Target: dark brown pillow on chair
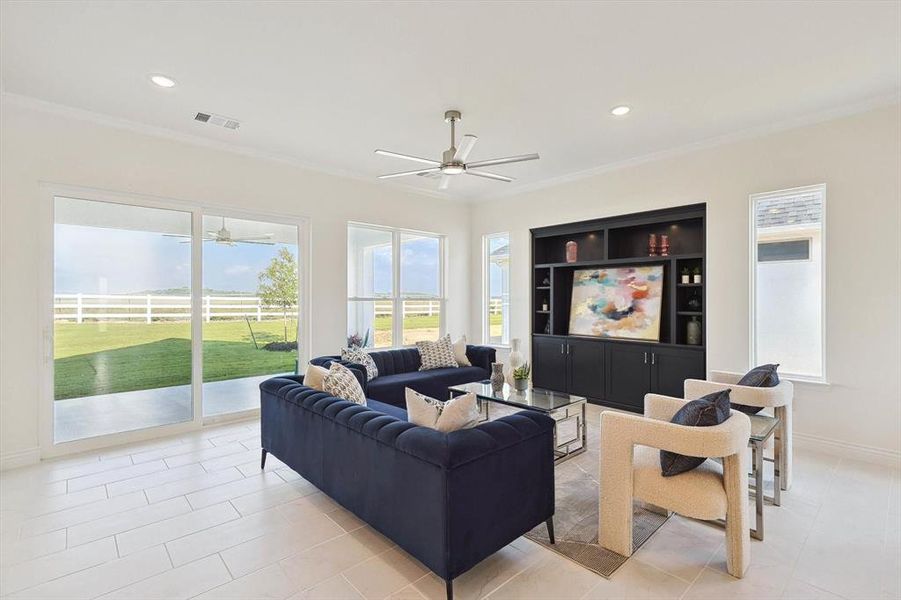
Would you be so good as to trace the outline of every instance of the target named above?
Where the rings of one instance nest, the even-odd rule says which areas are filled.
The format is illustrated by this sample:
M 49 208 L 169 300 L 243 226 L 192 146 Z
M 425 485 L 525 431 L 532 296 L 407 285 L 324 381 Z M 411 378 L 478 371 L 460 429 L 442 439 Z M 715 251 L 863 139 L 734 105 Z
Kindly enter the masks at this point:
M 725 422 L 730 416 L 730 397 L 731 388 L 706 395 L 696 400 L 690 401 L 677 411 L 671 420 L 672 423 L 688 426 L 714 426 Z M 706 458 L 687 456 L 664 450 L 660 450 L 660 457 L 663 477 L 673 476 L 696 468 L 705 462 Z
M 747 373 L 738 381 L 737 385 L 752 387 L 776 387 L 779 383 L 779 378 L 777 372 L 778 364 L 765 364 L 752 369 Z M 731 406 L 741 412 L 751 415 L 755 414 L 764 409 L 761 407 L 749 406 L 735 403 Z

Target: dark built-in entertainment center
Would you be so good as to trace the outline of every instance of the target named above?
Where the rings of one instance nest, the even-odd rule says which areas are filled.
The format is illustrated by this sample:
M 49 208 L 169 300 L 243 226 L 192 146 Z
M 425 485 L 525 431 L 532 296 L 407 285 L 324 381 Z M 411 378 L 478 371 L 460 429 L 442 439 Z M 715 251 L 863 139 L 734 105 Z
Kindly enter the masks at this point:
M 648 391 L 682 398 L 684 379 L 705 377 L 706 280 L 705 257 L 705 204 L 685 206 L 532 229 L 532 342 L 533 386 L 585 396 L 593 403 L 638 412 L 643 412 L 644 396 Z M 661 299 L 659 341 L 645 341 L 569 334 L 574 271 L 582 269 L 640 266 L 663 265 L 663 284 Z M 649 238 L 653 233 L 659 241 L 662 234 L 668 237 L 667 255 L 650 256 Z M 575 262 L 567 262 L 567 242 L 576 242 Z M 690 345 L 689 328 L 701 330 L 699 343 Z M 688 271 L 689 283 L 683 283 L 682 273 Z

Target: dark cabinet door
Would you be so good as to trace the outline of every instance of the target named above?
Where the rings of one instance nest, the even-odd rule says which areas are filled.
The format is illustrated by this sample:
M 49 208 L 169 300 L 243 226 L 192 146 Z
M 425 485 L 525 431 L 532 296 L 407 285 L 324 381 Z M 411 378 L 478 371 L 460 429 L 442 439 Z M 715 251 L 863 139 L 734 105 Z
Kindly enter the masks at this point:
M 607 345 L 606 351 L 607 365 L 607 401 L 638 412 L 643 412 L 644 404 L 644 395 L 650 391 L 650 350 L 648 345 L 636 344 L 611 343 Z
M 533 337 L 532 361 L 533 367 L 532 378 L 534 387 L 563 392 L 566 392 L 566 378 L 567 356 L 565 352 L 566 346 L 566 340 L 562 338 L 542 337 Z
M 684 380 L 689 378 L 700 379 L 705 379 L 704 352 L 700 350 L 673 348 L 652 348 L 651 361 L 652 365 L 651 390 L 655 393 L 683 399 Z
M 567 393 L 587 397 L 593 399 L 602 400 L 605 396 L 605 344 L 599 341 L 583 340 L 569 340 L 567 350 L 569 361 L 567 376 Z

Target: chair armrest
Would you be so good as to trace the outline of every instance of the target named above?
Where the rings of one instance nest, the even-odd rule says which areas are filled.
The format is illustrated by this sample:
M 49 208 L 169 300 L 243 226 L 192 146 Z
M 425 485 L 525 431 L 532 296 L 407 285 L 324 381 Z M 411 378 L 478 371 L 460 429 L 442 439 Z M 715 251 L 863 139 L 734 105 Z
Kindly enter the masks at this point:
M 490 346 L 472 345 L 466 345 L 466 354 L 472 365 L 482 368 L 490 373 L 491 369 L 491 364 L 496 361 L 496 349 Z
M 750 421 L 747 415 L 733 411 L 729 419 L 720 425 L 705 427 L 686 426 L 641 416 L 609 411 L 604 411 L 601 416 L 601 436 L 605 443 L 627 444 L 633 446 L 637 444 L 690 456 L 710 458 L 730 456 L 746 450 L 750 435 Z
M 686 399 L 696 399 L 708 394 L 727 389 L 731 389 L 730 396 L 730 401 L 735 404 L 763 408 L 772 408 L 790 404 L 793 394 L 793 384 L 788 381 L 782 381 L 775 387 L 757 387 L 698 380 L 688 379 L 684 383 L 684 394 Z
M 711 370 L 709 377 L 709 381 L 712 382 L 733 385 L 737 384 L 739 380 L 744 376 L 741 374 L 732 372 Z
M 662 395 L 649 393 L 645 397 L 645 405 L 644 416 L 648 418 L 669 422 L 678 410 L 683 407 L 686 402 L 685 400 Z

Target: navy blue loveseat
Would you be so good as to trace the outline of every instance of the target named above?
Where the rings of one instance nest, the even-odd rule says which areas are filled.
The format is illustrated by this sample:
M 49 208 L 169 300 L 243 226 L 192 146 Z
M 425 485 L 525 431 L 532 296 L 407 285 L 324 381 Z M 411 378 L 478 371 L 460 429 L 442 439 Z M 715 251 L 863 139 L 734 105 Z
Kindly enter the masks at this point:
M 496 359 L 496 351 L 494 347 L 467 345 L 466 354 L 472 365 L 468 367 L 447 368 L 419 371 L 421 360 L 418 348 L 408 348 L 370 352 L 378 370 L 379 376 L 371 380 L 367 378 L 365 368 L 361 365 L 341 360 L 340 355 L 319 357 L 309 360 L 312 364 L 328 368 L 333 361 L 339 362 L 354 371 L 361 383 L 366 397 L 403 408 L 406 406 L 405 397 L 405 388 L 407 387 L 433 398 L 444 400 L 449 396 L 448 387 L 484 380 L 490 377 L 491 365 Z
M 261 384 L 262 462 L 268 451 L 428 567 L 447 582 L 448 599 L 452 597 L 452 580 L 542 522 L 546 523 L 553 540 L 554 493 L 553 420 L 536 412 L 524 411 L 460 431 L 443 433 L 406 422 L 404 410 L 387 407 L 402 419 L 374 409 L 386 406 L 375 401 L 364 407 L 302 385 L 302 376 L 270 378 Z

